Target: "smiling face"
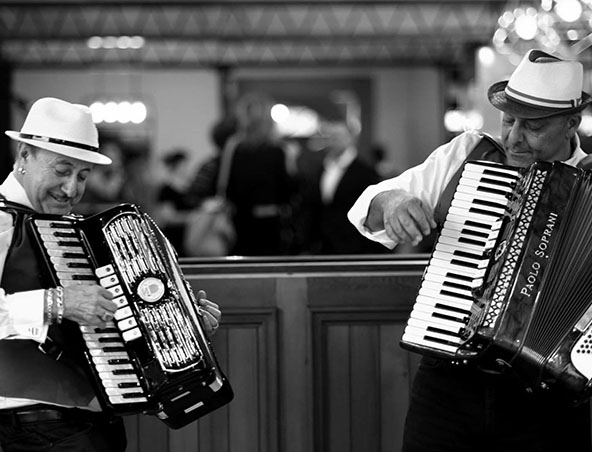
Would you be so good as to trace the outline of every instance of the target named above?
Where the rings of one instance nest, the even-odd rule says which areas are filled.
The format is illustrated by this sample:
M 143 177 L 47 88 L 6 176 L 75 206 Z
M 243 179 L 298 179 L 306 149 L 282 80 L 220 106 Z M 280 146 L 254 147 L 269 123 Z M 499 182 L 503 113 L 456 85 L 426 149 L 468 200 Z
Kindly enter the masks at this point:
M 81 199 L 85 189 L 87 179 L 92 169 L 93 164 L 68 157 L 46 150 L 21 143 L 19 148 L 16 166 L 24 168 L 24 175 L 16 171 L 15 175 L 24 188 L 26 193 L 34 208 L 38 212 L 64 215 L 70 213 L 72 209 Z
M 559 116 L 537 119 L 523 119 L 504 113 L 502 117 L 502 139 L 508 165 L 525 167 L 537 161 L 564 161 L 570 158 L 572 152 L 571 141 L 575 135 L 581 120 L 580 115 Z

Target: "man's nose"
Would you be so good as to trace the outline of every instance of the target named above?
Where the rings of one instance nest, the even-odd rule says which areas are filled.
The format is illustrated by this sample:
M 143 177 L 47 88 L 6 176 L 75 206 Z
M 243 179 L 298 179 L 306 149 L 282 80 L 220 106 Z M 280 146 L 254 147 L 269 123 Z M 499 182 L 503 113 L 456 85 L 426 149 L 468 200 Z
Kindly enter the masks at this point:
M 522 129 L 521 125 L 517 122 L 513 123 L 508 134 L 508 140 L 512 143 L 518 143 L 521 141 L 522 137 Z
M 64 193 L 68 196 L 70 197 L 74 197 L 77 191 L 77 182 L 75 178 L 71 177 L 62 183 L 61 188 Z

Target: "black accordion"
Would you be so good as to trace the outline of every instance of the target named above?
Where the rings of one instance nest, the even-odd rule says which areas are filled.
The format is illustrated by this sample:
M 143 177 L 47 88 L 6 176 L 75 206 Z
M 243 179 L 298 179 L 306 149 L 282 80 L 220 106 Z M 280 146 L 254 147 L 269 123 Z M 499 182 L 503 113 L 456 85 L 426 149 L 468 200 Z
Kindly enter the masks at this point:
M 179 428 L 232 401 L 233 392 L 228 380 L 221 370 L 208 338 L 205 334 L 197 301 L 179 266 L 176 252 L 149 216 L 133 204 L 123 204 L 95 215 L 86 217 L 33 214 L 27 220 L 27 227 L 36 239 L 46 264 L 47 273 L 56 286 L 97 283 L 111 291 L 118 306 L 114 319 L 104 329 L 80 325 L 80 339 L 91 377 L 103 409 L 119 415 L 142 413 L 154 415 L 173 428 Z
M 452 202 L 424 273 L 419 292 L 401 341 L 402 347 L 415 352 L 460 362 L 471 361 L 493 364 L 517 372 L 532 390 L 557 388 L 558 393 L 577 403 L 592 396 L 592 236 L 588 230 L 592 223 L 592 173 L 558 162 L 537 162 L 523 169 L 482 161 L 465 162 Z

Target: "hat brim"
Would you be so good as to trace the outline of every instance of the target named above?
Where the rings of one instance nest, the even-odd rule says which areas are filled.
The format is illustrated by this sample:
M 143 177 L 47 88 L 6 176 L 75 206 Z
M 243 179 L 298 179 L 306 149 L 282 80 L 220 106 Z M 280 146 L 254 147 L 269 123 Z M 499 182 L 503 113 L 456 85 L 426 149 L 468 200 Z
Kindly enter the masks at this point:
M 112 160 L 108 157 L 98 152 L 84 150 L 65 145 L 29 139 L 23 138 L 20 136 L 20 132 L 14 131 L 5 131 L 5 134 L 14 140 L 24 142 L 33 146 L 54 152 L 72 158 L 93 164 L 104 165 L 108 165 L 112 163 Z
M 538 119 L 561 115 L 576 113 L 584 110 L 592 101 L 592 97 L 587 92 L 582 92 L 582 103 L 578 106 L 567 109 L 561 109 L 533 106 L 515 100 L 507 96 L 505 90 L 508 81 L 503 81 L 492 84 L 488 91 L 488 98 L 491 104 L 496 108 L 515 117 L 526 119 Z

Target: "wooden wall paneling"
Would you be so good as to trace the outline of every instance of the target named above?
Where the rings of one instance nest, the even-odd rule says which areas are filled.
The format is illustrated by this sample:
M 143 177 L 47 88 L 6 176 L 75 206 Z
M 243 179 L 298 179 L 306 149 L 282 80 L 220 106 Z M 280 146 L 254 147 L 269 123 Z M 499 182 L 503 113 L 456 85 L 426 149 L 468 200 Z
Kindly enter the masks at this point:
M 279 366 L 278 371 L 280 380 L 279 394 L 280 448 L 281 452 L 300 452 L 313 450 L 312 423 L 312 369 L 309 350 L 310 334 L 308 303 L 308 279 L 300 275 L 283 275 L 277 278 L 277 296 L 276 301 L 279 314 Z
M 312 310 L 314 381 L 315 419 L 314 423 L 315 451 L 325 451 L 356 452 L 360 450 L 378 452 L 399 450 L 405 413 L 408 405 L 409 383 L 408 353 L 398 346 L 401 330 L 406 321 L 407 311 L 394 309 L 363 307 L 355 309 L 316 308 Z

